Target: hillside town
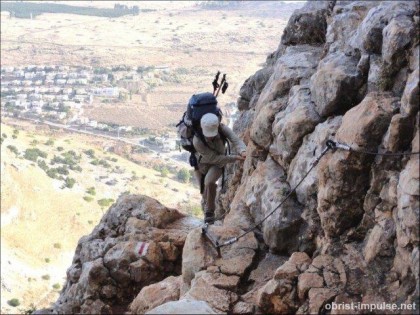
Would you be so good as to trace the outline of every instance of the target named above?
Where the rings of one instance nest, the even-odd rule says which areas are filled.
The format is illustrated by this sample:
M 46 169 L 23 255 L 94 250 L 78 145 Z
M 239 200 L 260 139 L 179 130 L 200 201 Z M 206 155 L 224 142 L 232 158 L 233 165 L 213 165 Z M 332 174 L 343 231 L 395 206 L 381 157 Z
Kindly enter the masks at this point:
M 127 94 L 127 90 L 112 85 L 110 79 L 115 80 L 115 75 L 111 75 L 107 73 L 98 73 L 90 67 L 82 67 L 30 65 L 25 67 L 2 67 L 1 72 L 1 100 L 2 114 L 7 115 L 19 113 L 19 115 L 43 118 L 68 123 L 89 123 L 89 120 L 83 116 L 83 108 L 92 104 L 95 97 L 116 98 L 123 97 Z M 96 127 L 98 122 L 91 121 L 90 124 Z

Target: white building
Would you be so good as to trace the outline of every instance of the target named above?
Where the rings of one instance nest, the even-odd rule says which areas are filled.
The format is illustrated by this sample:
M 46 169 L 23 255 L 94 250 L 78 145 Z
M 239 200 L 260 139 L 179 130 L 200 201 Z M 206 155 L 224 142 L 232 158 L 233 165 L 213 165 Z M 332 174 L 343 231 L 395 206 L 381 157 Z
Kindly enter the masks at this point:
M 96 95 L 100 96 L 117 97 L 119 96 L 119 88 L 115 87 L 107 87 L 103 88 L 99 88 L 93 89 L 93 93 Z

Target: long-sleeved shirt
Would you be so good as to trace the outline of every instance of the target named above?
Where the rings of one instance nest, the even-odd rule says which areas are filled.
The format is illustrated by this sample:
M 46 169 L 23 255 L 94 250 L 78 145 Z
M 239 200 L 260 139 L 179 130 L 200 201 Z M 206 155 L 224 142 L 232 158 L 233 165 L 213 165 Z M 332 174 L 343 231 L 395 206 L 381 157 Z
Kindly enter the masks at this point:
M 219 133 L 215 138 L 211 140 L 207 140 L 207 146 L 198 136 L 194 136 L 193 141 L 194 148 L 196 149 L 197 160 L 199 161 L 199 169 L 208 169 L 209 166 L 215 165 L 221 168 L 223 168 L 226 164 L 236 162 L 238 155 L 225 155 L 225 145 Z M 245 151 L 246 147 L 243 141 L 227 126 L 221 123 L 219 129 L 231 144 L 232 151 L 238 154 Z

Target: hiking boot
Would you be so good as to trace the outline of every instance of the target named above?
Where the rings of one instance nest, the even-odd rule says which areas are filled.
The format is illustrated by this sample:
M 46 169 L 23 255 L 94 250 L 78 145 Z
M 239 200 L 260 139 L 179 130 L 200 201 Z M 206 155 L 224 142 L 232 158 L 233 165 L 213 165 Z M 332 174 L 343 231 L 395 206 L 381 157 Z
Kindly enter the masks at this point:
M 213 224 L 214 224 L 215 220 L 215 217 L 213 213 L 206 213 L 204 218 L 204 222 L 210 224 L 208 225 Z

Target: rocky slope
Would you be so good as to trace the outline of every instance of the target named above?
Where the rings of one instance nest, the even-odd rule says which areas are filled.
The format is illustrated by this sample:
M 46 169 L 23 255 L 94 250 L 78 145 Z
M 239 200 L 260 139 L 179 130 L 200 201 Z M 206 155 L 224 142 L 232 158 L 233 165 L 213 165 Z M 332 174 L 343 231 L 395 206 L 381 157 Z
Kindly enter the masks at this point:
M 284 203 L 256 229 L 233 244 L 222 248 L 221 257 L 203 236 L 197 222 L 144 196 L 123 196 L 108 212 L 90 235 L 80 240 L 72 265 L 69 269 L 67 284 L 50 312 L 113 313 L 123 312 L 138 313 L 315 313 L 328 311 L 330 303 L 406 303 L 419 302 L 419 155 L 391 156 L 372 155 L 338 149 L 326 153 L 317 165 Z M 354 149 L 380 153 L 419 152 L 419 6 L 417 2 L 319 1 L 309 3 L 293 14 L 284 32 L 278 50 L 268 57 L 265 67 L 245 81 L 237 104 L 241 114 L 234 128 L 247 143 L 247 159 L 243 165 L 236 164 L 229 168 L 226 189 L 220 192 L 219 214 L 226 213 L 224 221 L 211 227 L 211 231 L 221 242 L 240 235 L 273 211 L 301 180 L 324 148 L 328 139 L 348 144 Z M 350 313 L 364 313 L 354 308 Z

